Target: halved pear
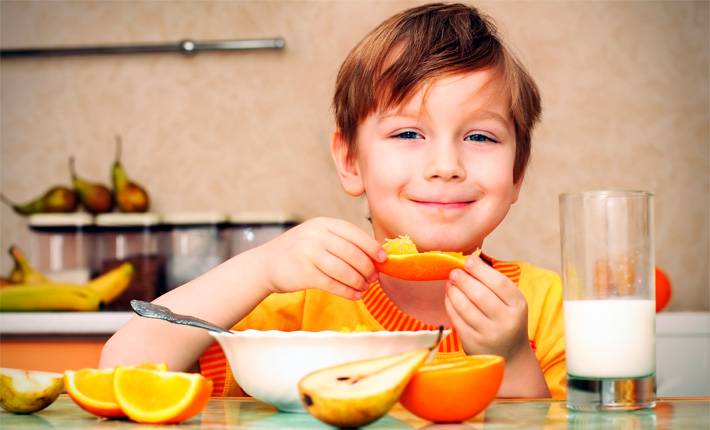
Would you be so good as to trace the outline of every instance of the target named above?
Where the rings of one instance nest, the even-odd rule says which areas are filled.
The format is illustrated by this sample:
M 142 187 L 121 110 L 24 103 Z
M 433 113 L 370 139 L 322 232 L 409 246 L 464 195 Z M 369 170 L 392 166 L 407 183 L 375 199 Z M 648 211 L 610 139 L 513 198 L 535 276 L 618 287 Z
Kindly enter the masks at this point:
M 24 370 L 20 369 L 0 368 L 0 406 L 7 411 L 20 414 L 27 414 L 36 412 L 45 408 L 55 401 L 63 388 L 63 375 L 58 373 Z
M 432 349 L 427 348 L 380 358 L 352 362 L 316 371 L 305 376 L 299 383 L 298 389 L 307 412 L 325 423 L 338 427 L 357 427 L 366 425 L 385 415 L 397 401 L 408 382 L 416 371 L 426 360 Z

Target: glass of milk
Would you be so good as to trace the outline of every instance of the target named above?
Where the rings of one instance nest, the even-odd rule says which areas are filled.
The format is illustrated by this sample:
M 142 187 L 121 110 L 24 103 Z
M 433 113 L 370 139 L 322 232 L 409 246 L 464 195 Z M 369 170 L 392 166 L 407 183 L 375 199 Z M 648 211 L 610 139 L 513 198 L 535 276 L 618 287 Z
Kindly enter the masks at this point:
M 567 407 L 576 410 L 630 410 L 654 407 L 656 398 L 655 379 L 655 293 L 652 194 L 642 191 L 590 191 L 560 195 L 561 238 L 566 354 L 568 378 Z

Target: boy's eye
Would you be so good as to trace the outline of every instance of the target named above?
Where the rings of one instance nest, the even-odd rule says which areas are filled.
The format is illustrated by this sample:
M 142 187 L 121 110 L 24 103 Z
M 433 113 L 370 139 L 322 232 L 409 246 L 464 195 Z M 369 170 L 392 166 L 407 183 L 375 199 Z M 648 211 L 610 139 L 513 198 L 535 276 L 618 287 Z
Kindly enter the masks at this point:
M 394 137 L 404 139 L 419 139 L 423 137 L 418 133 L 414 131 L 405 131 L 394 135 Z
M 468 141 L 483 142 L 489 141 L 491 142 L 498 143 L 498 141 L 486 135 L 479 133 L 474 133 L 472 134 L 467 136 L 463 139 Z

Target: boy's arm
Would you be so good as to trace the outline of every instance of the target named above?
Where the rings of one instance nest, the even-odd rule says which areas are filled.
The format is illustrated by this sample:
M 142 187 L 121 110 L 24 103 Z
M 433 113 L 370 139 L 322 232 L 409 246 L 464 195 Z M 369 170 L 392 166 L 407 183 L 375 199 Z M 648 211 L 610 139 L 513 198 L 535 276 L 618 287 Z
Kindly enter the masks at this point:
M 376 275 L 373 260 L 386 260 L 386 254 L 378 242 L 357 227 L 344 221 L 330 218 L 315 218 L 291 229 L 270 242 L 236 256 L 194 280 L 158 298 L 153 302 L 166 306 L 177 313 L 195 316 L 229 329 L 244 317 L 271 293 L 294 292 L 314 287 L 350 299 L 359 299 L 371 279 Z M 111 338 L 103 348 L 99 366 L 104 367 L 145 362 L 166 362 L 169 368 L 177 370 L 190 368 L 213 339 L 203 330 L 135 316 Z
M 154 301 L 169 308 L 177 313 L 195 316 L 214 323 L 226 329 L 230 328 L 245 316 L 269 294 L 268 284 L 261 269 L 261 248 L 255 248 L 236 256 L 188 283 L 165 294 Z M 165 362 L 171 370 L 186 370 L 193 366 L 199 356 L 213 340 L 205 330 L 172 324 L 163 321 L 135 316 L 109 339 L 102 350 L 99 367 L 109 367 L 147 362 Z

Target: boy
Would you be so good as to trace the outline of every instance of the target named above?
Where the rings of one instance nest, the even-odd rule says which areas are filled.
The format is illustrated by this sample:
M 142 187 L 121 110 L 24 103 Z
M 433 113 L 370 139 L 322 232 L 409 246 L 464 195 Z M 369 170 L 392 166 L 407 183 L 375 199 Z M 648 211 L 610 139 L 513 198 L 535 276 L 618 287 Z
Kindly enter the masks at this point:
M 209 272 L 155 300 L 177 312 L 204 318 L 224 327 L 287 330 L 334 330 L 365 325 L 370 330 L 417 330 L 444 324 L 455 331 L 440 348 L 441 354 L 497 354 L 506 357 L 506 372 L 499 397 L 563 397 L 565 369 L 560 282 L 556 275 L 526 263 L 497 261 L 487 256 L 469 258 L 464 269 L 451 271 L 443 301 L 430 299 L 431 288 L 408 288 L 407 282 L 376 274 L 374 262 L 387 260 L 381 245 L 385 239 L 408 234 L 421 251 L 440 250 L 473 253 L 500 223 L 518 196 L 529 154 L 531 131 L 540 114 L 540 100 L 534 81 L 498 39 L 493 25 L 473 8 L 458 4 L 432 4 L 409 9 L 383 22 L 351 51 L 338 73 L 334 102 L 337 126 L 330 147 L 343 189 L 352 196 L 366 195 L 375 238 L 346 221 L 322 218 L 309 220 L 264 245 L 238 255 Z M 149 361 L 166 361 L 172 369 L 188 369 L 209 346 L 211 339 L 205 332 L 135 317 L 107 342 L 102 354 L 101 367 Z M 201 360 L 202 372 L 217 381 L 216 395 L 239 393 L 218 349 L 211 347 Z

